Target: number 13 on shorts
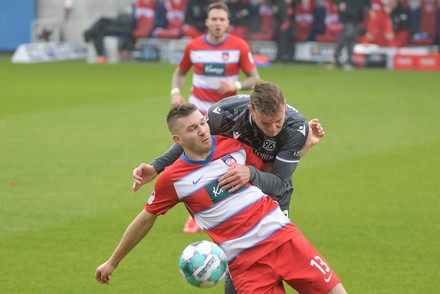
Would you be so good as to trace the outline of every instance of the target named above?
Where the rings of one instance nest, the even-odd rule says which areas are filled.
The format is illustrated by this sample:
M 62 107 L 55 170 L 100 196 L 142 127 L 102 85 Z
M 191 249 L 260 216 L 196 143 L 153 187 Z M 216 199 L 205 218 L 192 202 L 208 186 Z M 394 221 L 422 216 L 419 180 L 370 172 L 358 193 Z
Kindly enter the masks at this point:
M 315 256 L 314 258 L 310 260 L 310 264 L 311 266 L 316 268 L 325 276 L 324 280 L 328 283 L 330 280 L 332 276 L 331 270 L 325 261 L 319 256 Z M 329 276 L 328 273 L 330 273 L 331 274 Z

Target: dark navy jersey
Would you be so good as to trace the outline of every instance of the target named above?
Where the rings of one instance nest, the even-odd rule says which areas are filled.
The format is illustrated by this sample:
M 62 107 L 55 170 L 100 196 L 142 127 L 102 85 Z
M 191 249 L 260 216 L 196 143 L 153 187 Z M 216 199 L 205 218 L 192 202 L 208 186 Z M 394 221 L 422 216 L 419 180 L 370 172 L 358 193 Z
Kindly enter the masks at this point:
M 255 153 L 266 162 L 273 162 L 276 156 L 285 161 L 294 162 L 299 161 L 301 151 L 305 145 L 308 132 L 308 124 L 303 115 L 294 108 L 289 105 L 286 109 L 286 113 L 284 125 L 278 135 L 274 137 L 269 137 L 264 134 L 252 120 L 249 109 L 250 99 L 250 95 L 239 95 L 224 99 L 210 107 L 208 114 L 209 119 L 208 123 L 211 129 L 211 134 L 217 134 L 237 139 L 242 142 L 252 147 Z
M 255 185 L 261 188 L 263 192 L 271 196 L 280 203 L 281 209 L 286 212 L 289 208 L 291 196 L 293 190 L 292 175 L 297 166 L 301 155 L 301 151 L 305 145 L 309 130 L 308 122 L 305 119 L 296 109 L 290 106 L 286 108 L 285 122 L 281 130 L 277 136 L 273 137 L 269 137 L 264 134 L 253 121 L 249 111 L 250 99 L 250 95 L 236 95 L 222 100 L 211 106 L 207 114 L 209 119 L 208 122 L 212 134 L 217 135 L 221 135 L 234 138 L 252 147 L 255 154 L 256 154 L 266 162 L 273 162 L 271 172 L 262 172 L 251 166 L 249 166 L 251 173 L 251 177 L 250 181 Z M 171 149 L 166 152 L 163 156 L 158 158 L 151 163 L 159 174 L 165 167 L 171 164 L 181 155 L 183 150 L 181 146 L 175 144 Z

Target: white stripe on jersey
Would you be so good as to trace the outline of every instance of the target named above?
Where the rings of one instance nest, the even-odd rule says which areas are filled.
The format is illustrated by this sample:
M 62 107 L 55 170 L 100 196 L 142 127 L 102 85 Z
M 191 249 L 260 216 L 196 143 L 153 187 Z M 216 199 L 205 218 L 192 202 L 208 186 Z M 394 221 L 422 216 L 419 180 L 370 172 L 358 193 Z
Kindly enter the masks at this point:
M 227 64 L 231 63 L 235 64 L 239 62 L 240 56 L 240 50 L 191 50 L 190 55 L 191 62 L 194 64 L 203 63 L 216 63 Z M 228 54 L 228 58 L 223 58 L 224 54 Z
M 210 183 L 216 180 L 224 174 L 228 170 L 229 166 L 220 158 L 218 160 L 212 161 L 208 163 L 202 167 L 194 171 L 174 182 L 174 187 L 179 200 L 181 200 L 195 192 Z M 235 159 L 237 163 L 242 164 L 246 164 L 246 155 L 244 149 L 241 149 L 229 154 Z
M 203 113 L 207 113 L 209 109 L 214 103 L 215 102 L 210 102 L 204 101 L 199 99 L 193 95 L 190 95 L 189 100 L 189 102 L 195 105 L 196 105 L 197 109 L 201 111 Z
M 194 218 L 198 225 L 203 229 L 212 229 L 219 225 L 240 212 L 246 208 L 257 202 L 261 199 L 268 196 L 264 195 L 261 190 L 253 186 L 249 186 L 249 187 L 239 193 L 232 195 L 206 210 L 195 214 Z
M 299 158 L 298 160 L 287 160 L 282 158 L 278 156 L 276 156 L 276 160 L 277 159 L 284 162 L 291 163 L 297 163 L 299 162 Z
M 210 90 L 215 90 L 219 88 L 221 82 L 226 80 L 234 82 L 234 81 L 238 81 L 239 75 L 221 76 L 213 76 L 199 75 L 194 73 L 193 76 L 193 86 L 198 88 Z
M 252 247 L 268 238 L 277 231 L 290 223 L 290 219 L 286 217 L 278 207 L 272 211 L 268 214 L 254 227 L 242 236 L 238 238 L 223 242 L 219 244 L 225 252 L 229 262 L 245 250 Z

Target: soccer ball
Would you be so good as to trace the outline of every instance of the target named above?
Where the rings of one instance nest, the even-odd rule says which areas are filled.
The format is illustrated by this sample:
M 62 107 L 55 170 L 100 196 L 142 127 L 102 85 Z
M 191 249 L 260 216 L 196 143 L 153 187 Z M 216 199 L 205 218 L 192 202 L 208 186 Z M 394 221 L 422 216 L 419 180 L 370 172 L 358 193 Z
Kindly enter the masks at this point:
M 227 267 L 227 260 L 224 251 L 217 245 L 211 242 L 203 240 L 192 243 L 185 248 L 180 257 L 180 272 L 187 282 L 194 286 L 203 288 L 212 287 L 218 283 L 224 278 Z

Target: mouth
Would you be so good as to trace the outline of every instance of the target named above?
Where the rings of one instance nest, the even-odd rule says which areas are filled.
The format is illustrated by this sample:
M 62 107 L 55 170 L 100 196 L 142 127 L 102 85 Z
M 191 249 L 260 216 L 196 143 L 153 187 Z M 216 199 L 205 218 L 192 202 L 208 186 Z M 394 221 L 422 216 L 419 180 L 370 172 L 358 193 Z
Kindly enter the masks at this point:
M 209 144 L 211 141 L 211 137 L 207 137 L 203 139 L 202 138 L 202 143 L 207 144 Z

